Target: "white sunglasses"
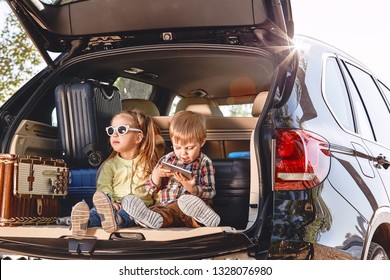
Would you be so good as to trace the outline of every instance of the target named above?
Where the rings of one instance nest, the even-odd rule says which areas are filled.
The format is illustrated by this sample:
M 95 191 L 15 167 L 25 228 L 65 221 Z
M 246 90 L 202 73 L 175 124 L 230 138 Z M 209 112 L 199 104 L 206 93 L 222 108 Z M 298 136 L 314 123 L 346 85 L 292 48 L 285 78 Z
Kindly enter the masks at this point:
M 133 131 L 143 133 L 142 130 L 135 128 L 133 128 L 128 125 L 119 125 L 117 126 L 110 126 L 106 127 L 106 132 L 108 136 L 112 136 L 116 131 L 119 135 L 124 135 L 128 133 L 126 132 Z

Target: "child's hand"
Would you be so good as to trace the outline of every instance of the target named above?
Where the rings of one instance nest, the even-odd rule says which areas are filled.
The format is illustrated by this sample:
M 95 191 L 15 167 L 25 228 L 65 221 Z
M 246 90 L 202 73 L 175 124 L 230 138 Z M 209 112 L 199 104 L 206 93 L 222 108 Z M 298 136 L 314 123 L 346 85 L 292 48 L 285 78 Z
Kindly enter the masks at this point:
M 194 176 L 190 179 L 189 179 L 182 174 L 178 172 L 174 172 L 176 173 L 173 173 L 174 178 L 182 184 L 186 189 L 189 193 L 193 193 L 197 190 L 195 190 L 196 177 Z
M 157 171 L 158 169 L 157 173 L 158 171 L 158 175 L 161 179 L 161 177 L 170 177 L 174 175 L 174 173 L 170 170 L 165 168 L 161 165 L 159 165 Z
M 173 175 L 173 174 L 170 170 L 163 168 L 164 167 L 160 164 L 161 165 L 156 166 L 152 172 L 151 180 L 152 178 L 152 183 L 157 186 L 160 185 L 162 177 L 169 177 Z

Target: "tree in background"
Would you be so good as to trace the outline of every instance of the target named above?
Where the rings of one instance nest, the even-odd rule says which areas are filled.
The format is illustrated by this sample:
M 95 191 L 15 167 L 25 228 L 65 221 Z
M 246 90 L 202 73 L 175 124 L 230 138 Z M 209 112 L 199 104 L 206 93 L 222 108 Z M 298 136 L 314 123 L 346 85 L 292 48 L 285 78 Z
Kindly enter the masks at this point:
M 19 23 L 15 15 L 11 11 L 6 14 L 6 19 L 0 32 L 0 106 L 18 89 L 31 77 L 39 71 L 38 66 L 42 64 L 42 60 L 39 53 Z

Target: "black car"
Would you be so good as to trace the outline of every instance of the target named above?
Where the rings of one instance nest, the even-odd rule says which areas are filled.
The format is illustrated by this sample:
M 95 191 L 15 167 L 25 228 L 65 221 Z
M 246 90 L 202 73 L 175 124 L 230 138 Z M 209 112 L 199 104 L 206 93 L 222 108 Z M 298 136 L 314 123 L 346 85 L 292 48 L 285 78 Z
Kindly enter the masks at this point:
M 71 174 L 68 189 L 62 193 L 55 189 L 51 195 L 19 195 L 17 190 L 12 193 L 1 190 L 0 252 L 50 259 L 237 259 L 387 259 L 390 254 L 390 140 L 386 126 L 390 121 L 390 90 L 361 63 L 340 50 L 311 38 L 294 35 L 290 1 L 253 0 L 143 1 L 58 1 L 6 0 L 49 65 L 12 96 L 0 109 L 0 151 L 3 156 L 52 158 L 65 163 Z M 194 110 L 206 115 L 208 133 L 203 152 L 212 159 L 216 170 L 216 192 L 214 207 L 222 219 L 219 227 L 150 229 L 136 227 L 121 229 L 109 235 L 100 228 L 90 228 L 85 239 L 74 239 L 66 222 L 73 205 L 82 199 L 89 203 L 94 190 L 96 170 L 107 155 L 107 139 L 102 136 L 85 154 L 85 159 L 74 159 L 84 152 L 70 152 L 64 141 L 72 142 L 86 137 L 87 129 L 66 138 L 62 132 L 70 117 L 59 112 L 55 95 L 60 88 L 75 88 L 87 85 L 119 92 L 120 98 L 113 112 L 121 109 L 138 108 L 152 115 L 164 138 L 166 152 L 171 148 L 168 132 L 169 121 L 176 110 Z M 9 179 L 4 158 L 0 164 L 0 185 L 4 188 Z M 97 123 L 95 134 L 103 133 L 110 120 Z M 31 217 L 23 219 L 20 214 L 29 206 Z M 28 173 L 28 184 L 33 185 L 33 174 Z M 57 212 L 45 213 L 55 203 Z

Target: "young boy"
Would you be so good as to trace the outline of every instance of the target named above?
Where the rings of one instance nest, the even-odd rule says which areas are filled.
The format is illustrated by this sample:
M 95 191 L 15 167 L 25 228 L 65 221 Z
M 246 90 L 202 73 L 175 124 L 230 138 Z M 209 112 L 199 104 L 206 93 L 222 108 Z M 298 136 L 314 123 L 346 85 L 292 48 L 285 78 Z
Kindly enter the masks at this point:
M 151 195 L 157 192 L 161 191 L 159 204 L 148 208 L 139 198 L 130 195 L 126 196 L 122 199 L 122 207 L 139 225 L 150 228 L 171 227 L 194 227 L 207 226 L 211 227 L 216 226 L 220 223 L 220 217 L 210 206 L 213 198 L 216 192 L 215 189 L 214 168 L 212 162 L 206 155 L 201 152 L 201 147 L 206 143 L 206 125 L 204 117 L 196 113 L 189 111 L 179 111 L 172 119 L 169 130 L 171 140 L 173 147 L 173 152 L 168 153 L 160 159 L 147 181 L 146 188 Z M 192 172 L 193 177 L 189 179 L 178 172 L 173 172 L 162 166 L 162 162 L 170 163 Z

